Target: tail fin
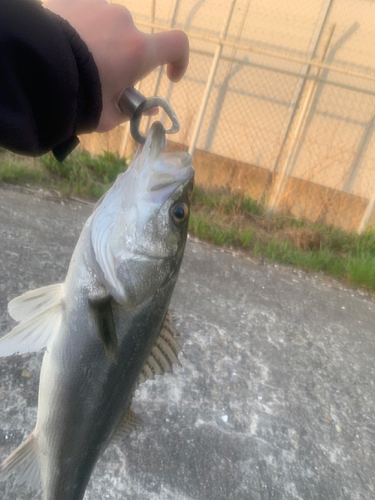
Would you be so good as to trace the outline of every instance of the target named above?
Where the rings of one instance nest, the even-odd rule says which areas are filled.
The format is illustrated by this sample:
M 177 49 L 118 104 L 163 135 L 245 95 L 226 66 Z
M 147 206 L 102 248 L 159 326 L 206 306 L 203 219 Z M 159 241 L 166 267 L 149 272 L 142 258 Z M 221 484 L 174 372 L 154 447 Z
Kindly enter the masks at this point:
M 14 299 L 9 303 L 8 308 L 9 312 L 12 317 L 21 322 L 12 331 L 0 339 L 0 356 L 8 356 L 17 353 L 21 354 L 36 351 L 46 347 L 50 339 L 59 328 L 61 323 L 63 291 L 63 284 L 57 284 L 30 291 Z
M 22 484 L 26 483 L 33 488 L 37 490 L 41 490 L 41 480 L 37 452 L 37 441 L 34 435 L 32 433 L 26 441 L 19 446 L 0 466 L 0 481 L 3 481 L 13 474 L 17 474 L 15 478 L 15 483 Z

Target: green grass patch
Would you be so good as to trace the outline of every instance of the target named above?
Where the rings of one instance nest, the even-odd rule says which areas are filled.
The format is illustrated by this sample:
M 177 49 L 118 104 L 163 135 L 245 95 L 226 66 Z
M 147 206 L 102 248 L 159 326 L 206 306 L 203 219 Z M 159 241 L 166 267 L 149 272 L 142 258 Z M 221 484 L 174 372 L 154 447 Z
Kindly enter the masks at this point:
M 264 209 L 248 198 L 243 198 L 240 203 L 237 196 L 230 197 L 224 201 L 221 194 L 206 193 L 201 189 L 197 189 L 194 194 L 190 229 L 200 239 L 211 241 L 216 244 L 240 248 L 249 251 L 256 257 L 299 267 L 308 270 L 327 273 L 338 278 L 342 278 L 375 291 L 375 230 L 370 230 L 360 235 L 320 224 L 313 224 L 306 221 L 299 221 L 292 217 L 278 216 L 267 218 L 264 214 Z M 247 208 L 243 209 L 244 201 Z
M 41 182 L 43 178 L 43 169 L 39 167 L 33 168 L 24 165 L 20 165 L 9 160 L 4 162 L 0 162 L 0 182 L 16 183 L 25 184 L 37 184 Z
M 234 247 L 235 246 L 240 246 L 243 248 L 250 248 L 255 239 L 255 233 L 251 228 L 249 229 L 242 230 L 234 226 L 232 227 L 225 227 L 221 224 L 211 222 L 210 217 L 203 214 L 195 214 L 193 210 L 191 214 L 189 224 L 189 228 L 198 238 L 212 242 L 218 245 L 222 245 Z
M 127 168 L 127 160 L 120 158 L 117 154 L 105 152 L 100 155 L 92 155 L 86 151 L 75 151 L 65 160 L 61 163 L 56 161 L 52 154 L 48 154 L 36 159 L 25 158 L 9 153 L 0 151 L 0 182 L 47 186 L 58 190 L 65 196 L 78 196 L 93 199 L 98 199 L 108 190 L 115 180 L 118 174 L 124 172 Z
M 254 229 L 250 228 L 241 231 L 240 234 L 241 246 L 246 249 L 246 248 L 250 248 L 255 239 L 256 238 Z
M 370 289 L 375 290 L 375 257 L 373 256 L 363 254 L 362 257 L 355 257 L 349 258 L 346 264 L 346 268 L 347 276 L 352 282 L 358 285 L 364 285 Z
M 217 212 L 229 215 L 241 214 L 254 215 L 259 216 L 264 214 L 264 208 L 255 200 L 250 197 L 239 194 L 232 194 L 227 190 L 207 191 L 196 185 L 193 195 L 193 204 L 203 206 L 209 209 L 213 209 Z
M 124 172 L 127 168 L 127 163 L 125 159 L 120 158 L 117 154 L 106 152 L 100 155 L 92 156 L 88 151 L 79 151 L 71 154 L 61 163 L 56 161 L 52 154 L 44 155 L 40 160 L 42 165 L 55 181 L 64 195 L 71 194 L 78 196 L 93 198 L 100 198 L 109 188 L 115 180 L 118 174 Z

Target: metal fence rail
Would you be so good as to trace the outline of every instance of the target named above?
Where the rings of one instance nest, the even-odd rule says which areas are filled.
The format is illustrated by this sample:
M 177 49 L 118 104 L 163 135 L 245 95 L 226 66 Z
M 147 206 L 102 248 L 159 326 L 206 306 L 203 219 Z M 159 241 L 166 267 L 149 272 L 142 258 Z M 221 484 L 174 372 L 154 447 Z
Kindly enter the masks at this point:
M 373 222 L 375 199 L 375 143 L 372 139 L 375 127 L 375 30 L 371 22 L 375 17 L 375 4 L 364 0 L 287 0 L 281 3 L 274 0 L 152 0 L 148 2 L 124 1 L 133 15 L 137 26 L 144 31 L 159 31 L 174 28 L 183 29 L 188 33 L 191 45 L 191 61 L 185 78 L 177 85 L 170 84 L 161 68 L 139 84 L 144 95 L 162 95 L 170 101 L 182 124 L 181 132 L 172 139 L 194 154 L 198 176 L 209 187 L 208 178 L 213 179 L 213 185 L 228 185 L 234 190 L 243 189 L 266 203 L 269 211 L 288 210 L 298 216 L 321 220 L 361 231 Z M 129 132 L 125 126 L 111 135 L 85 139 L 83 144 L 92 149 L 116 149 L 123 154 L 129 153 Z M 224 158 L 232 163 L 227 176 L 217 166 Z M 257 188 L 250 177 L 254 174 L 257 179 Z M 208 161 L 206 153 L 212 154 L 212 164 Z M 206 168 L 211 172 L 206 175 L 202 171 Z M 202 151 L 206 160 L 200 161 Z M 240 180 L 247 177 L 247 185 Z M 249 177 L 243 173 L 248 168 Z

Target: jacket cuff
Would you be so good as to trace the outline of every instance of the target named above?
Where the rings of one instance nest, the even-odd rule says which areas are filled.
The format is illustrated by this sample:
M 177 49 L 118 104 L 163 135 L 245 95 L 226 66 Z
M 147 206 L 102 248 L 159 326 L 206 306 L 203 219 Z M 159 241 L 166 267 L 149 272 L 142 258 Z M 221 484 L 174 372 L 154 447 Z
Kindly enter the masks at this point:
M 74 129 L 74 135 L 53 148 L 53 153 L 58 161 L 63 161 L 75 148 L 80 143 L 77 135 L 94 131 L 98 125 L 102 109 L 102 96 L 100 79 L 98 70 L 93 57 L 84 41 L 79 36 L 75 30 L 67 21 L 56 14 L 49 11 L 47 14 L 55 18 L 64 34 L 73 52 L 77 67 L 79 82 L 77 97 L 76 119 Z

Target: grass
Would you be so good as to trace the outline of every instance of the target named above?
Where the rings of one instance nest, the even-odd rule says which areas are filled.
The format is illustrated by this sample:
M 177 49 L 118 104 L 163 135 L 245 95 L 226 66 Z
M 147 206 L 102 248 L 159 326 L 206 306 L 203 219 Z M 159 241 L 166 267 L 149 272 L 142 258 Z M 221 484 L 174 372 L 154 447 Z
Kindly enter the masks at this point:
M 317 224 L 287 216 L 278 216 L 266 217 L 264 208 L 255 201 L 245 196 L 222 192 L 208 193 L 198 187 L 194 190 L 192 215 L 190 222 L 190 231 L 201 239 L 247 251 L 256 257 L 295 266 L 308 270 L 324 272 L 338 278 L 348 280 L 357 285 L 363 286 L 371 290 L 375 290 L 375 230 L 371 229 L 361 235 L 346 232 L 338 228 Z
M 223 190 L 208 191 L 196 186 L 193 196 L 189 229 L 191 233 L 201 239 L 219 245 L 239 249 L 256 257 L 314 271 L 320 271 L 375 291 L 375 230 L 371 229 L 361 235 L 321 224 L 313 224 L 304 220 L 298 220 L 288 215 L 267 217 L 264 207 L 254 199 L 244 195 Z M 73 152 L 63 163 L 59 163 L 49 154 L 39 159 L 24 159 L 0 149 L 0 182 L 35 185 L 58 189 L 64 196 L 77 196 L 96 200 L 104 194 L 115 180 L 118 174 L 126 170 L 127 162 L 116 154 L 105 152 L 101 155 L 93 156 L 86 151 Z
M 22 184 L 37 185 L 58 190 L 63 195 L 69 197 L 76 196 L 93 200 L 100 198 L 111 186 L 119 173 L 124 172 L 128 166 L 125 159 L 119 158 L 117 154 L 105 152 L 100 155 L 92 156 L 88 151 L 77 151 L 73 153 L 62 163 L 57 162 L 51 153 L 37 159 L 18 156 L 0 149 L 0 182 L 6 182 L 16 184 Z
M 0 165 L 0 182 L 17 183 L 25 184 L 30 183 L 37 184 L 41 182 L 43 178 L 43 170 L 40 168 L 32 169 L 26 166 L 17 164 L 10 160 L 8 160 Z
M 40 163 L 44 168 L 49 178 L 62 193 L 64 195 L 72 195 L 96 199 L 100 198 L 109 188 L 115 180 L 118 174 L 125 171 L 127 167 L 127 162 L 116 154 L 107 152 L 97 156 L 92 156 L 88 151 L 79 151 L 68 156 L 68 158 L 61 163 L 57 162 L 51 153 L 40 158 Z

